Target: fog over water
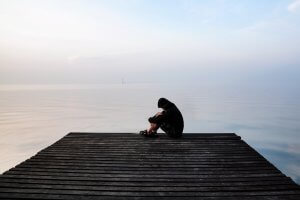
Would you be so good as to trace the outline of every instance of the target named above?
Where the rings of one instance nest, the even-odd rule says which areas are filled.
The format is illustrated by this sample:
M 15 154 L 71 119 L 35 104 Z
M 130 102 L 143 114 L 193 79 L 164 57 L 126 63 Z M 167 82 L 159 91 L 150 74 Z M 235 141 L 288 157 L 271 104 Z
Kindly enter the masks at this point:
M 68 133 L 74 131 L 97 132 L 129 132 L 136 133 L 148 126 L 147 118 L 160 110 L 156 107 L 158 98 L 165 97 L 174 102 L 182 112 L 185 122 L 185 133 L 196 133 L 233 132 L 237 134 L 287 175 L 293 178 L 296 182 L 300 183 L 300 106 L 298 93 L 276 88 L 256 88 L 236 86 L 232 87 L 189 84 L 126 84 L 62 85 L 0 85 L 0 169 L 1 173 L 32 156 L 42 149 L 50 145 Z

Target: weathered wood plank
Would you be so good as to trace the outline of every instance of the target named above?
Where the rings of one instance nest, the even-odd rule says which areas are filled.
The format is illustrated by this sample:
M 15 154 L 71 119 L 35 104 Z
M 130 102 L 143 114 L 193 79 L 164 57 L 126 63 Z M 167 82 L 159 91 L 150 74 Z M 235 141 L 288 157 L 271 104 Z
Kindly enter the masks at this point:
M 76 177 L 68 176 L 70 177 L 60 176 L 54 176 L 46 175 L 48 176 L 26 175 L 13 175 L 5 174 L 1 176 L 4 178 L 25 179 L 39 179 L 60 180 L 91 181 L 98 181 L 119 182 L 126 182 L 130 181 L 139 182 L 171 182 L 175 183 L 180 182 L 196 183 L 201 182 L 241 182 L 262 181 L 270 181 L 274 180 L 277 181 L 284 180 L 288 177 L 282 176 L 277 176 L 255 177 L 249 177 L 246 179 L 243 177 L 232 177 L 224 178 L 226 177 L 218 178 L 188 179 L 180 179 L 158 178 L 154 179 L 156 180 L 149 178 L 115 178 L 117 177 L 109 178 L 102 178 L 100 179 L 96 177 Z
M 147 178 L 151 180 L 160 179 L 158 178 L 177 179 L 205 179 L 220 178 L 218 179 L 225 178 L 240 178 L 261 177 L 268 177 L 283 176 L 282 174 L 277 172 L 275 173 L 253 173 L 249 174 L 241 173 L 236 172 L 235 174 L 194 174 L 193 175 L 187 174 L 107 174 L 95 173 L 91 174 L 87 173 L 57 172 L 49 172 L 29 171 L 10 171 L 7 175 L 27 175 L 46 176 L 50 176 L 71 177 L 84 177 L 105 178 L 137 178 L 142 179 Z
M 29 168 L 14 168 L 16 169 L 12 169 L 8 172 L 5 174 L 13 174 L 13 172 L 45 172 L 43 173 L 52 172 L 74 173 L 95 174 L 137 174 L 137 175 L 141 174 L 150 175 L 160 173 L 158 174 L 173 175 L 209 175 L 213 174 L 217 175 L 228 174 L 260 174 L 271 173 L 275 174 L 276 173 L 281 173 L 274 169 L 272 170 L 267 169 L 257 170 L 213 170 L 183 171 L 177 171 L 163 170 L 157 171 L 149 170 L 143 171 L 145 170 L 110 170 L 112 169 L 106 170 L 101 170 L 97 169 L 91 170 L 87 170 L 77 169 L 73 170 L 68 168 L 60 169 L 53 169 Z
M 120 182 L 106 181 L 98 180 L 94 181 L 84 180 L 71 180 L 49 179 L 18 178 L 0 177 L 1 183 L 10 183 L 33 184 L 39 184 L 46 185 L 44 184 L 61 185 L 72 185 L 95 186 L 125 186 L 123 185 L 130 186 L 141 186 L 145 187 L 150 186 L 170 186 L 177 187 L 175 186 L 196 187 L 204 186 L 209 187 L 216 187 L 249 186 L 262 186 L 283 185 L 289 185 L 293 183 L 288 177 L 282 178 L 277 178 L 277 180 L 273 178 L 269 178 L 262 181 L 247 181 L 215 182 L 185 182 L 156 182 L 134 181 Z
M 87 156 L 83 157 L 79 157 L 75 155 L 64 155 L 51 154 L 47 155 L 40 155 L 31 157 L 32 160 L 44 159 L 48 159 L 57 160 L 55 159 L 62 160 L 83 160 L 81 161 L 87 160 L 92 162 L 93 161 L 109 161 L 113 160 L 124 161 L 134 161 L 144 159 L 142 160 L 153 161 L 159 161 L 163 162 L 172 161 L 177 161 L 178 163 L 178 159 L 173 157 L 165 157 L 163 158 L 159 156 L 155 157 L 144 157 L 142 158 L 138 156 L 134 157 L 133 156 L 129 156 L 125 157 L 126 156 L 112 157 L 103 156 L 101 157 L 92 157 L 92 159 Z M 253 157 L 247 158 L 249 157 L 244 157 L 236 159 L 224 158 L 215 158 L 217 159 L 209 158 L 205 158 L 193 157 L 192 159 L 188 157 L 183 157 L 179 160 L 184 161 L 192 161 L 213 162 L 225 162 L 223 163 L 230 162 L 244 162 L 257 161 L 261 161 L 265 162 L 266 161 L 262 158 Z
M 144 165 L 147 164 L 167 164 L 172 165 L 170 164 L 177 165 L 178 163 L 179 162 L 174 160 L 170 161 L 164 160 L 165 161 L 155 160 L 131 160 L 127 161 L 123 160 L 97 160 L 91 161 L 87 160 L 83 160 L 77 159 L 79 160 L 65 159 L 67 160 L 59 159 L 31 159 L 31 161 L 29 162 L 36 163 L 53 162 L 58 163 L 62 163 L 83 164 L 87 163 L 98 164 L 139 164 L 143 163 Z M 235 166 L 239 164 L 247 165 L 248 164 L 262 164 L 262 165 L 266 164 L 262 161 L 234 161 L 230 162 L 214 161 L 208 162 L 210 161 L 198 161 L 194 160 L 196 161 L 182 161 L 182 164 L 189 165 L 216 165 L 220 166 L 228 165 L 232 166 L 234 164 Z
M 42 158 L 38 157 L 40 158 L 32 158 L 29 162 L 36 163 L 48 162 L 65 163 L 92 163 L 99 164 L 103 163 L 108 164 L 128 164 L 130 163 L 137 164 L 141 163 L 146 164 L 146 163 L 151 164 L 172 164 L 176 165 L 178 164 L 178 160 L 149 160 L 142 159 L 134 160 L 98 160 L 78 159 L 56 159 Z M 186 160 L 182 159 L 181 162 L 183 164 L 191 164 L 195 165 L 195 164 L 199 165 L 203 164 L 210 165 L 225 165 L 250 164 L 264 164 L 266 163 L 262 160 L 246 161 L 241 161 L 237 160 L 229 162 L 223 161 L 212 161 Z
M 149 191 L 140 191 L 141 187 L 136 187 L 136 190 L 132 191 L 123 190 L 115 191 L 112 190 L 108 191 L 104 191 L 88 190 L 90 191 L 82 190 L 68 190 L 58 189 L 60 190 L 52 189 L 42 189 L 8 188 L 0 188 L 0 192 L 13 193 L 18 193 L 41 194 L 73 194 L 84 195 L 107 196 L 151 196 L 155 197 L 164 196 L 171 196 L 196 197 L 194 196 L 200 197 L 204 197 L 227 196 L 252 196 L 285 195 L 300 195 L 300 190 L 290 190 L 268 191 L 237 191 L 233 192 L 215 191 L 200 191 L 202 192 L 196 191 L 191 192 L 175 191 L 161 191 L 157 192 Z
M 62 170 L 66 169 L 73 170 L 96 170 L 117 171 L 125 171 L 123 172 L 130 171 L 145 172 L 146 175 L 149 171 L 153 171 L 153 173 L 164 172 L 164 171 L 171 172 L 175 172 L 180 173 L 187 174 L 190 172 L 203 172 L 212 171 L 216 173 L 217 174 L 221 171 L 225 171 L 225 173 L 231 171 L 250 171 L 248 172 L 263 170 L 271 170 L 275 169 L 276 173 L 277 172 L 279 171 L 275 168 L 263 167 L 241 167 L 223 168 L 219 167 L 219 168 L 185 168 L 187 167 L 179 168 L 174 168 L 171 170 L 167 167 L 154 168 L 150 167 L 141 167 L 137 168 L 127 167 L 121 167 L 117 166 L 111 167 L 86 167 L 68 165 L 66 166 L 59 165 L 61 166 L 51 166 L 49 165 L 45 166 L 43 165 L 35 166 L 24 164 L 22 164 L 4 173 L 7 174 L 13 170 L 20 169 L 18 168 L 24 169 L 24 171 L 31 169 L 55 169 Z
M 49 194 L 28 194 L 8 193 L 0 193 L 0 199 L 4 199 L 9 200 L 14 199 L 37 199 L 60 200 L 75 200 L 73 199 L 80 200 L 99 200 L 99 196 L 85 195 L 71 195 Z M 202 200 L 242 200 L 240 199 L 247 200 L 299 200 L 300 195 L 276 195 L 278 196 L 273 195 L 271 196 L 234 196 L 212 197 L 201 197 Z M 146 197 L 134 196 L 102 196 L 101 199 L 112 200 L 151 200 L 155 197 L 151 196 Z M 196 196 L 194 197 L 176 197 L 160 196 L 159 199 L 162 200 L 183 200 L 198 199 L 200 198 Z
M 69 165 L 74 166 L 72 165 L 76 164 L 76 166 L 80 166 L 85 167 L 83 166 L 108 167 L 118 166 L 121 167 L 133 167 L 137 168 L 142 167 L 150 167 L 157 168 L 161 167 L 180 168 L 185 168 L 189 167 L 194 168 L 206 168 L 213 167 L 217 168 L 236 167 L 255 167 L 259 166 L 262 167 L 266 166 L 270 166 L 270 164 L 268 163 L 234 163 L 214 164 L 206 163 L 202 164 L 198 163 L 182 163 L 178 164 L 174 163 L 175 164 L 169 163 L 147 163 L 142 161 L 138 163 L 123 163 L 125 164 L 117 163 L 95 163 L 73 162 L 63 162 L 56 161 L 55 163 L 50 161 L 33 161 L 29 160 L 25 163 L 23 164 L 32 165 Z
M 128 186 L 123 185 L 121 186 L 99 186 L 65 185 L 42 184 L 38 184 L 30 183 L 32 184 L 14 183 L 6 183 L 2 182 L 0 185 L 0 189 L 10 188 L 33 189 L 41 189 L 64 190 L 71 190 L 94 191 L 126 191 L 137 192 L 135 191 L 144 192 L 175 192 L 173 191 L 180 192 L 224 192 L 243 191 L 241 192 L 248 191 L 277 191 L 294 190 L 298 189 L 296 185 L 275 185 L 245 186 L 209 186 L 158 186 L 154 185 L 150 186 L 140 186 L 142 185 Z

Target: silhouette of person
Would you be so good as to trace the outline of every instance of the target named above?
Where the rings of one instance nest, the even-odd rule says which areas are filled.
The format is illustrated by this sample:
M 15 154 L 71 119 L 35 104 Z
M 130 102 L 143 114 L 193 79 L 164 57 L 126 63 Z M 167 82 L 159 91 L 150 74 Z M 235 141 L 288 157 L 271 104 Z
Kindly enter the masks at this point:
M 181 113 L 174 103 L 170 102 L 168 99 L 164 98 L 160 98 L 158 101 L 158 108 L 162 108 L 164 110 L 161 112 L 159 112 L 152 117 L 151 116 L 148 120 L 150 124 L 150 128 L 147 130 L 141 131 L 140 134 L 145 136 L 148 137 L 157 137 L 157 131 L 160 127 L 169 137 L 177 138 L 181 138 L 184 126 L 184 121 Z

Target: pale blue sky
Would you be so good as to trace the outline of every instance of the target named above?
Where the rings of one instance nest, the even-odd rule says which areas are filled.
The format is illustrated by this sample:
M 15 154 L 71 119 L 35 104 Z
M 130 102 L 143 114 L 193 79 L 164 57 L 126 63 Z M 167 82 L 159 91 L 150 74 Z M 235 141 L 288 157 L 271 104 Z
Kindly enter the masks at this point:
M 221 0 L 153 0 L 149 1 L 135 0 L 109 0 L 105 1 L 87 0 L 78 1 L 72 0 L 32 1 L 0 0 L 0 83 L 89 83 L 118 82 L 123 76 L 130 82 L 144 82 L 166 81 L 166 76 L 168 81 L 197 80 L 212 82 L 223 80 L 244 80 L 250 77 L 251 81 L 265 79 L 264 74 L 269 79 L 280 81 L 293 80 L 299 72 L 300 32 L 300 0 Z

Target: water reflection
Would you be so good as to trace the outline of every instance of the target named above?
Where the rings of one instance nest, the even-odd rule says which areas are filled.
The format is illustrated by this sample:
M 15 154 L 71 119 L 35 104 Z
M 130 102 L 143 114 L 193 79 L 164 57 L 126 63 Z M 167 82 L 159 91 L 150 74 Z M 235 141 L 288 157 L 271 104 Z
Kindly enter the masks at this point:
M 69 132 L 74 131 L 101 132 L 136 132 L 147 127 L 147 118 L 157 111 L 156 101 L 161 97 L 166 97 L 175 102 L 181 110 L 185 119 L 185 132 L 235 132 L 273 163 L 282 171 L 299 183 L 300 171 L 300 161 L 299 157 L 300 151 L 299 133 L 300 105 L 294 98 L 294 93 L 290 95 L 276 90 L 265 92 L 265 90 L 226 87 L 215 87 L 182 85 L 172 86 L 166 85 L 128 84 L 124 85 L 0 85 L 0 167 L 0 173 L 27 159 L 43 148 L 51 144 Z

